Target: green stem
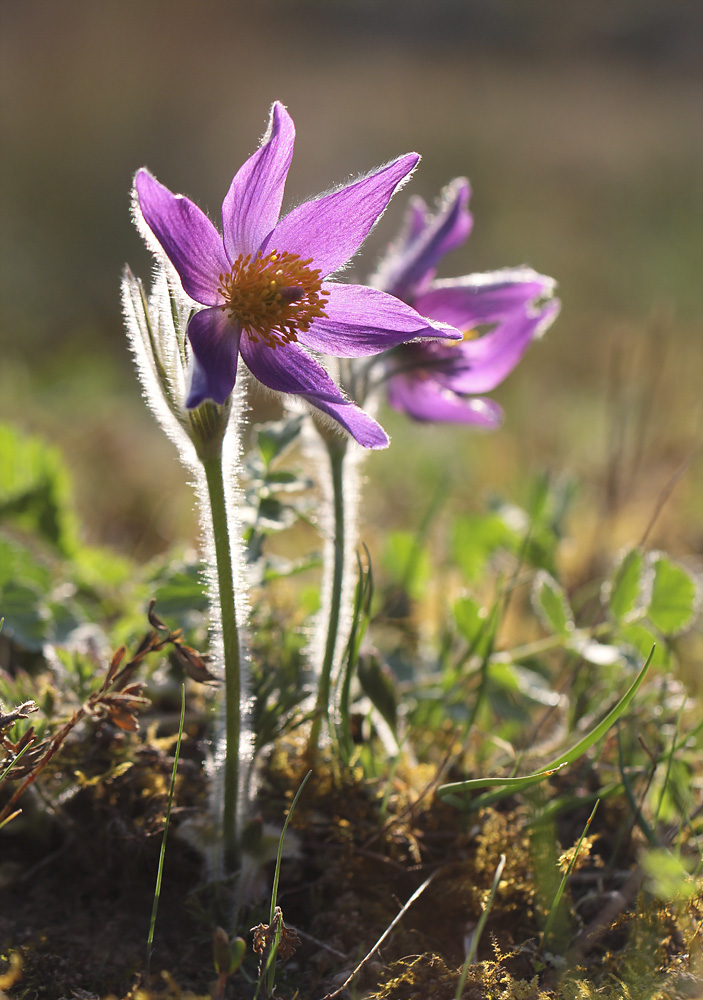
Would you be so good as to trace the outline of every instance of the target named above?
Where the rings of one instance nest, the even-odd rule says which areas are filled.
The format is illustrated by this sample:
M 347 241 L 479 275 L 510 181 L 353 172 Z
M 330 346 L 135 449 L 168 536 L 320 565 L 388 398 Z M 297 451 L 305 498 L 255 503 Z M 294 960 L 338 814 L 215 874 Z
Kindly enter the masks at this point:
M 343 483 L 344 460 L 346 452 L 346 440 L 333 439 L 325 441 L 329 457 L 331 474 L 334 515 L 334 560 L 326 643 L 319 681 L 315 711 L 308 744 L 308 751 L 313 754 L 318 748 L 323 719 L 328 721 L 331 690 L 331 679 L 338 634 L 344 573 L 345 547 L 345 537 Z
M 236 614 L 231 547 L 229 535 L 223 473 L 222 453 L 215 454 L 202 459 L 206 478 L 211 510 L 213 538 L 216 560 L 225 672 L 225 742 L 223 824 L 224 862 L 227 870 L 234 871 L 238 863 L 237 812 L 239 785 L 239 756 L 241 721 L 240 700 L 241 696 L 240 651 Z

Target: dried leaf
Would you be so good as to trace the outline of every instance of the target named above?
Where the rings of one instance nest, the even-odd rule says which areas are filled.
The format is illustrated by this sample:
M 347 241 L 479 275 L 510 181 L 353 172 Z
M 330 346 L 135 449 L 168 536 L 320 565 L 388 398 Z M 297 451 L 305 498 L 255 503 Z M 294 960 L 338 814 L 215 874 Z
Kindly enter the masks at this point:
M 168 626 L 163 621 L 154 611 L 154 607 L 156 603 L 156 597 L 149 600 L 148 615 L 148 619 L 153 628 L 162 631 L 169 631 Z
M 0 713 L 0 734 L 11 727 L 14 723 L 20 719 L 27 718 L 30 713 L 38 711 L 38 707 L 34 701 L 27 701 L 16 707 L 13 711 L 6 715 Z
M 121 645 L 115 652 L 110 663 L 103 687 L 105 690 L 111 684 L 126 653 L 126 647 Z
M 198 651 L 191 647 L 179 642 L 174 645 L 173 652 L 177 660 L 185 671 L 188 677 L 197 682 L 203 683 L 209 681 L 218 681 L 217 677 L 211 673 L 206 664 L 204 659 Z

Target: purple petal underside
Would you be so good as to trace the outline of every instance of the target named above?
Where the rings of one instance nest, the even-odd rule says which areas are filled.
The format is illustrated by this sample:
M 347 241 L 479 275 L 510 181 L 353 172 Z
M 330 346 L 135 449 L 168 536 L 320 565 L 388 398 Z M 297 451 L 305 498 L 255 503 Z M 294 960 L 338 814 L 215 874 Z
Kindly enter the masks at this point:
M 297 394 L 303 394 L 307 397 L 334 403 L 346 403 L 345 399 L 336 385 L 322 365 L 302 347 L 295 343 L 290 343 L 271 348 L 260 340 L 255 342 L 246 332 L 240 340 L 240 349 L 243 359 L 256 379 L 266 386 L 278 392 Z
M 489 392 L 502 382 L 520 361 L 530 343 L 548 327 L 559 312 L 560 304 L 558 300 L 552 300 L 539 312 L 533 314 L 517 311 L 487 334 L 474 340 L 466 340 L 455 348 L 461 359 L 457 358 L 455 370 L 446 374 L 438 374 L 438 380 L 453 391 L 463 393 L 476 393 Z
M 235 176 L 223 201 L 222 212 L 224 245 L 232 263 L 239 254 L 256 253 L 279 219 L 287 175 L 293 154 L 295 131 L 293 120 L 280 102 L 276 102 L 272 106 L 268 130 L 259 149 L 244 163 Z
M 306 399 L 310 404 L 336 421 L 363 447 L 374 450 L 386 448 L 390 442 L 387 434 L 374 418 L 373 418 L 357 405 L 350 402 L 334 403 L 303 394 L 302 398 Z
M 135 176 L 135 187 L 138 204 L 144 219 L 178 273 L 185 292 L 199 303 L 214 306 L 223 301 L 218 291 L 219 275 L 230 270 L 221 237 L 209 219 L 192 201 L 181 195 L 175 195 L 143 168 Z
M 410 174 L 419 160 L 418 154 L 411 153 L 397 159 L 368 176 L 337 190 L 305 203 L 292 211 L 279 222 L 266 243 L 267 249 L 300 254 L 302 259 L 313 258 L 312 268 L 319 269 L 323 278 L 344 265 L 356 252 L 386 207 L 396 189 Z
M 352 358 L 373 355 L 418 337 L 456 339 L 461 335 L 457 331 L 439 322 L 434 323 L 419 315 L 414 309 L 395 297 L 368 286 L 325 283 L 323 287 L 330 293 L 325 309 L 328 317 L 316 319 L 308 331 L 298 333 L 298 340 L 307 347 L 332 356 Z
M 443 422 L 469 424 L 491 429 L 497 428 L 502 420 L 502 411 L 499 405 L 490 399 L 472 397 L 464 398 L 444 388 L 431 378 L 420 378 L 409 375 L 395 375 L 388 380 L 388 399 L 391 406 L 398 411 L 404 412 L 414 419 L 421 422 Z
M 233 325 L 221 308 L 209 308 L 196 313 L 190 320 L 187 331 L 193 353 L 191 372 L 191 382 L 186 405 L 191 410 L 209 398 L 222 405 L 232 392 L 236 380 L 238 356 L 241 330 Z
M 426 213 L 420 221 L 420 206 L 424 206 L 424 202 L 411 203 L 400 238 L 391 248 L 372 279 L 375 286 L 415 304 L 414 297 L 433 278 L 440 260 L 445 254 L 463 244 L 470 234 L 473 224 L 473 218 L 467 207 L 471 192 L 469 182 L 464 178 L 457 178 L 448 185 L 443 192 L 439 209 L 433 216 Z
M 487 273 L 470 275 L 459 278 L 435 281 L 427 291 L 413 300 L 414 307 L 424 315 L 430 315 L 462 330 L 468 330 L 479 324 L 497 322 L 516 310 L 526 307 L 537 298 L 552 294 L 555 284 L 553 279 L 539 274 L 528 268 L 516 268 Z

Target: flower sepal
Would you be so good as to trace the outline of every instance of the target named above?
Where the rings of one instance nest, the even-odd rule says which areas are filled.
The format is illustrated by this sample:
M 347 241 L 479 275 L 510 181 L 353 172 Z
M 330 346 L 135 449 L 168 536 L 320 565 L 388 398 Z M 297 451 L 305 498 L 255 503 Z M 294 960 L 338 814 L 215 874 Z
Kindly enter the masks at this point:
M 125 268 L 122 284 L 123 307 L 132 351 L 135 357 L 143 390 L 151 409 L 166 432 L 182 451 L 184 431 L 201 462 L 221 454 L 231 412 L 231 398 L 220 404 L 208 399 L 194 409 L 187 409 L 186 404 L 192 374 L 186 338 L 186 329 L 193 312 L 193 304 L 169 279 L 165 266 L 159 264 L 150 294 L 146 293 L 142 281 L 134 276 L 129 268 Z

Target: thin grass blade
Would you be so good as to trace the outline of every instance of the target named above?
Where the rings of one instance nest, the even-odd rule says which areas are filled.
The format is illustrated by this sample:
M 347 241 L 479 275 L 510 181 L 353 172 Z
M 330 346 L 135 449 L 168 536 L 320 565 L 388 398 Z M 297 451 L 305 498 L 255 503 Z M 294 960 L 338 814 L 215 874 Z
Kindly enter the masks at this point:
M 473 934 L 462 969 L 454 1000 L 461 1000 L 468 974 L 469 967 L 475 962 L 477 954 L 479 942 L 492 907 L 502 875 L 506 861 L 506 855 L 501 855 L 494 877 L 490 893 Z
M 558 770 L 573 763 L 595 744 L 625 712 L 644 680 L 650 666 L 655 647 L 652 648 L 646 662 L 628 690 L 601 722 L 566 752 L 550 762 L 539 772 L 521 777 L 501 777 L 470 779 L 443 785 L 436 791 L 440 797 L 451 802 L 457 794 L 497 785 L 501 786 L 498 791 L 477 797 L 470 805 L 470 809 L 481 808 L 517 790 L 522 790 L 544 780 Z
M 166 844 L 173 798 L 184 725 L 186 703 L 185 698 L 185 684 L 182 684 L 182 699 L 180 720 L 172 773 L 159 861 L 147 946 L 146 976 L 149 977 L 155 926 L 160 896 L 166 848 Z
M 558 911 L 559 906 L 568 880 L 576 864 L 582 844 L 587 834 L 600 802 L 600 797 L 595 803 L 594 807 L 586 823 L 569 865 L 560 883 L 551 906 L 549 912 L 545 925 L 542 938 L 543 942 L 547 942 L 550 936 Z

